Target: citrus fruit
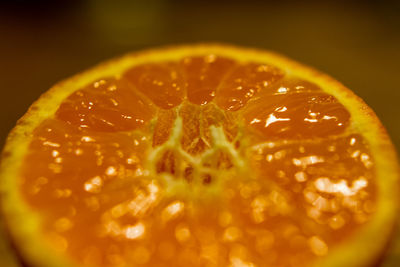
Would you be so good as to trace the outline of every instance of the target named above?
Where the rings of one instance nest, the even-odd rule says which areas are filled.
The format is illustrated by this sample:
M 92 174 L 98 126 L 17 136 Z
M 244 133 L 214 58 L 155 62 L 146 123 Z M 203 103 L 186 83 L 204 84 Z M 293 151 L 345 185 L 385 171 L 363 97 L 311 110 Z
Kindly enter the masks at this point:
M 131 54 L 95 67 L 54 86 L 33 105 L 10 134 L 4 152 L 1 174 L 4 213 L 9 233 L 22 261 L 29 266 L 279 266 L 371 266 L 379 260 L 392 234 L 397 212 L 398 167 L 394 149 L 383 127 L 371 109 L 344 86 L 325 75 L 273 53 L 221 45 L 194 45 L 160 49 Z

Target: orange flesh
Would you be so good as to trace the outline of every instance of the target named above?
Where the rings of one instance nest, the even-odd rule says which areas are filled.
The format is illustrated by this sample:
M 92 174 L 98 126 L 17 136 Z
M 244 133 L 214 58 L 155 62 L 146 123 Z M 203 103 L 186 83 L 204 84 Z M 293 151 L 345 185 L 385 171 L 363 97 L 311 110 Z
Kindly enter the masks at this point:
M 373 160 L 361 135 L 351 132 L 349 112 L 333 97 L 325 93 L 315 84 L 292 77 L 285 76 L 283 71 L 269 65 L 253 63 L 239 63 L 234 60 L 213 55 L 186 58 L 178 62 L 154 63 L 130 68 L 118 79 L 105 77 L 77 91 L 64 101 L 53 118 L 47 119 L 34 131 L 29 153 L 24 161 L 20 183 L 22 193 L 26 200 L 43 218 L 42 233 L 54 248 L 79 263 L 89 266 L 219 266 L 306 266 L 315 259 L 325 255 L 338 244 L 346 239 L 372 216 L 377 197 Z M 185 153 L 195 156 L 204 154 L 216 145 L 212 135 L 212 127 L 221 127 L 226 138 L 245 162 L 247 172 L 241 170 L 228 150 L 217 151 L 215 159 L 203 162 L 208 171 L 200 173 L 201 183 L 195 183 L 197 169 L 193 162 L 186 162 Z M 149 161 L 151 152 L 169 141 L 177 118 L 182 118 L 181 151 L 176 147 L 168 148 L 155 163 Z M 167 172 L 186 183 L 183 193 L 177 189 L 167 193 L 169 185 L 160 177 Z M 217 194 L 210 194 L 207 188 L 213 188 L 214 184 L 219 184 Z M 191 190 L 197 189 L 201 197 L 192 196 Z M 155 173 L 151 172 L 151 164 L 155 164 Z

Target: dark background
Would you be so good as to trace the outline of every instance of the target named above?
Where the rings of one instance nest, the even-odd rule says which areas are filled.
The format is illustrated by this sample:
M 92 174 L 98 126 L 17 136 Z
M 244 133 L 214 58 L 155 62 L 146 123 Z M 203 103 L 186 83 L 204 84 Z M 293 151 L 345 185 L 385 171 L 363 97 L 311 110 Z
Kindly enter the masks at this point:
M 33 101 L 55 83 L 106 59 L 128 52 L 163 45 L 204 42 L 220 42 L 272 50 L 314 67 L 332 76 L 353 90 L 373 108 L 383 122 L 399 151 L 400 144 L 400 1 L 309 1 L 256 1 L 252 0 L 232 1 L 201 0 L 196 1 L 158 0 L 137 1 L 103 0 L 4 1 L 0 1 L 0 122 L 0 147 L 2 147 L 7 134 Z

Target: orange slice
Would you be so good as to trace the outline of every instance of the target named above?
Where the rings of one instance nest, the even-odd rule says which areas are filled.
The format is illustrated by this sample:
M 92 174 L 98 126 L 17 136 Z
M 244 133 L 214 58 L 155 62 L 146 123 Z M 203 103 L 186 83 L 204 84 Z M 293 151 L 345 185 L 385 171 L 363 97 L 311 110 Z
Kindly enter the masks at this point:
M 312 69 L 270 52 L 216 45 L 196 45 L 153 50 L 132 54 L 111 61 L 57 84 L 35 103 L 10 134 L 4 152 L 1 173 L 4 213 L 10 235 L 22 261 L 29 266 L 275 266 L 371 266 L 379 260 L 391 237 L 397 212 L 398 166 L 394 149 L 382 125 L 368 106 L 340 83 Z

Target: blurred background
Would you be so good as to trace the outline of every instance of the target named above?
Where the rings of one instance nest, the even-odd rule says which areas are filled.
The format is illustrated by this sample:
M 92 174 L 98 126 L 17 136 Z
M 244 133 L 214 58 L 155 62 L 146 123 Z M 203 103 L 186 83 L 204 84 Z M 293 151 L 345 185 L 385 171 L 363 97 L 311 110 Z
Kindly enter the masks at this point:
M 219 42 L 272 50 L 314 67 L 332 76 L 353 90 L 367 102 L 376 112 L 389 132 L 396 147 L 400 149 L 400 1 L 357 1 L 353 0 L 319 1 L 305 0 L 301 1 L 287 0 L 277 1 L 193 0 L 189 1 L 167 0 L 126 1 L 88 0 L 27 1 L 19 0 L 0 0 L 0 121 L 0 144 L 2 148 L 7 134 L 33 101 L 55 83 L 104 60 L 129 52 L 164 45 L 203 42 Z M 400 265 L 393 255 L 392 266 Z M 3 252 L 3 258 L 9 257 Z

